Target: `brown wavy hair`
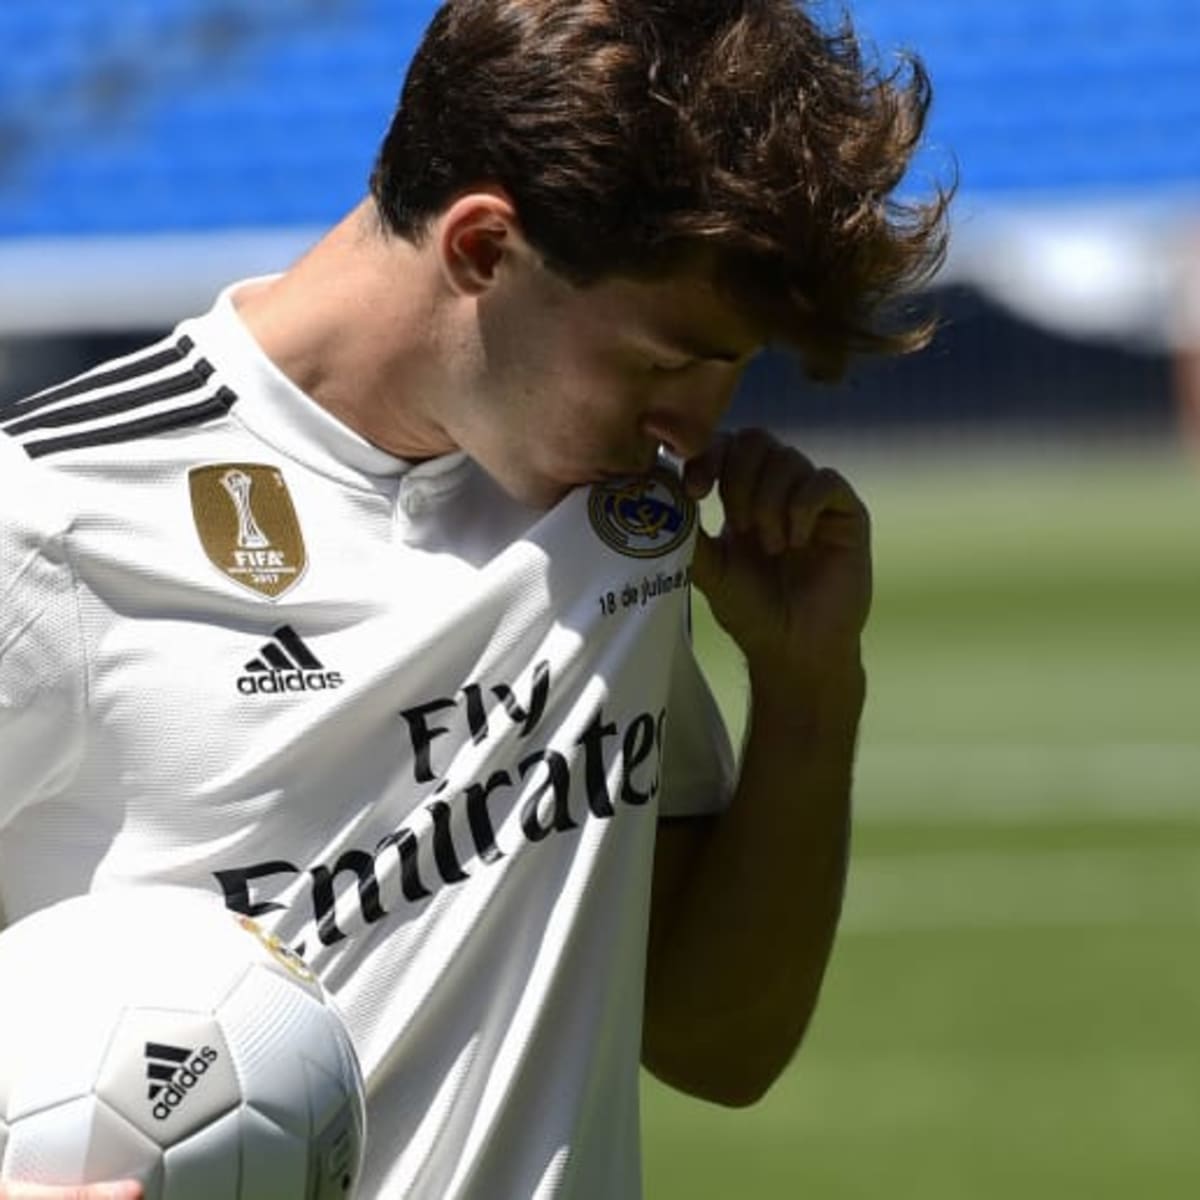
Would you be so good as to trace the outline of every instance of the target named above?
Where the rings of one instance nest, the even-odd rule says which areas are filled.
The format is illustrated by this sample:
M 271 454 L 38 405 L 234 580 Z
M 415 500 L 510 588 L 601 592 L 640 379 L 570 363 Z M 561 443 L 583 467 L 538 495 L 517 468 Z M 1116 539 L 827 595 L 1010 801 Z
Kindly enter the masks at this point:
M 936 185 L 924 201 L 903 203 L 893 196 L 920 140 L 931 99 L 930 79 L 918 58 L 904 55 L 890 72 L 867 60 L 848 20 L 827 31 L 795 0 L 448 0 L 436 14 L 411 64 L 399 103 L 370 180 L 385 229 L 418 243 L 431 218 L 474 185 L 499 185 L 512 197 L 526 237 L 552 269 L 581 287 L 611 276 L 655 277 L 696 259 L 713 265 L 718 282 L 765 325 L 772 338 L 799 347 L 815 377 L 835 378 L 853 353 L 903 353 L 927 344 L 935 321 L 903 311 L 898 299 L 928 282 L 944 258 L 950 190 Z

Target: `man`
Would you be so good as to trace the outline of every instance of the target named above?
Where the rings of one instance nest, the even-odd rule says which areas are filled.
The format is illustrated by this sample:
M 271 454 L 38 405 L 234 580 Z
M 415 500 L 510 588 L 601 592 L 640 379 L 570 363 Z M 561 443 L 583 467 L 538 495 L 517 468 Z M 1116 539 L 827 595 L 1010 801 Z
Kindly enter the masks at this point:
M 1 412 L 0 892 L 8 920 L 85 889 L 160 879 L 214 890 L 300 949 L 342 1002 L 369 1083 L 368 1197 L 630 1197 L 639 1194 L 637 1059 L 670 1084 L 726 1105 L 752 1104 L 787 1065 L 811 1016 L 834 934 L 846 866 L 851 758 L 865 687 L 858 646 L 871 592 L 867 512 L 847 482 L 759 431 L 715 432 L 747 362 L 769 341 L 798 347 L 815 375 L 835 376 L 852 352 L 910 350 L 928 339 L 928 326 L 882 328 L 889 301 L 933 271 L 942 250 L 945 198 L 906 210 L 889 199 L 920 135 L 929 89 L 918 65 L 905 83 L 865 69 L 849 33 L 825 34 L 790 0 L 451 0 L 436 16 L 415 58 L 365 202 L 282 277 L 240 283 L 161 343 Z M 752 716 L 736 782 L 722 730 L 687 643 L 688 580 L 699 587 L 747 660 Z M 726 517 L 719 537 L 697 528 L 695 500 L 717 487 Z

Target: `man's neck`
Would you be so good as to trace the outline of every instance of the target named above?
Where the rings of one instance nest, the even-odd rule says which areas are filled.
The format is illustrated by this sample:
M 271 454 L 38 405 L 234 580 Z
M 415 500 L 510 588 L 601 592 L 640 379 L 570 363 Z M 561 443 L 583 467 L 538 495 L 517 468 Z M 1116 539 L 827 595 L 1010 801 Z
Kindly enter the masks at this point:
M 446 386 L 436 348 L 436 280 L 418 248 L 398 238 L 382 235 L 369 200 L 348 216 L 281 277 L 238 291 L 233 303 L 248 330 L 276 367 L 310 398 L 371 443 L 397 457 L 413 460 L 438 456 L 457 448 L 438 421 L 438 396 Z

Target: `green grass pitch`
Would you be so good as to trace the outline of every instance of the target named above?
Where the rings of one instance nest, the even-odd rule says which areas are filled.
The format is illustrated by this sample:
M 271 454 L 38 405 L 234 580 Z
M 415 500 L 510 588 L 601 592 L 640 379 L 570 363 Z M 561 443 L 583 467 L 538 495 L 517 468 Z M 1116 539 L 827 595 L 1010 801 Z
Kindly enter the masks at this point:
M 1166 452 L 1123 456 L 1078 449 L 1056 454 L 999 453 L 940 466 L 931 458 L 863 459 L 852 472 L 874 513 L 877 579 L 867 650 L 871 684 L 857 771 L 855 845 L 845 914 L 817 1019 L 796 1061 L 761 1106 L 733 1113 L 675 1096 L 648 1078 L 643 1091 L 647 1200 L 1011 1200 L 1115 1200 L 1192 1198 L 1200 1180 L 1200 620 L 1200 464 Z M 732 724 L 741 723 L 738 667 L 700 614 L 696 638 Z

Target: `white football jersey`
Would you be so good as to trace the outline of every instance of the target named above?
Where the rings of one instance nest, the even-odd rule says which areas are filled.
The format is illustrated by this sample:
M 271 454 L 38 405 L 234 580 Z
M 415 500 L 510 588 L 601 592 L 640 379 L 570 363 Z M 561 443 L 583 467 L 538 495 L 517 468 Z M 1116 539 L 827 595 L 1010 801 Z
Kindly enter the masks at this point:
M 649 887 L 657 817 L 717 812 L 729 801 L 733 756 L 688 644 L 685 619 L 696 510 L 670 474 L 576 490 L 547 513 L 520 507 L 462 454 L 411 467 L 371 446 L 301 393 L 265 357 L 236 314 L 229 290 L 208 315 L 185 322 L 163 342 L 0 410 L 0 642 L 0 902 L 9 921 L 71 894 L 121 883 L 168 881 L 217 891 L 231 908 L 258 918 L 304 955 L 339 1000 L 360 1056 L 370 1096 L 365 1197 L 622 1198 L 640 1195 L 638 1076 Z

